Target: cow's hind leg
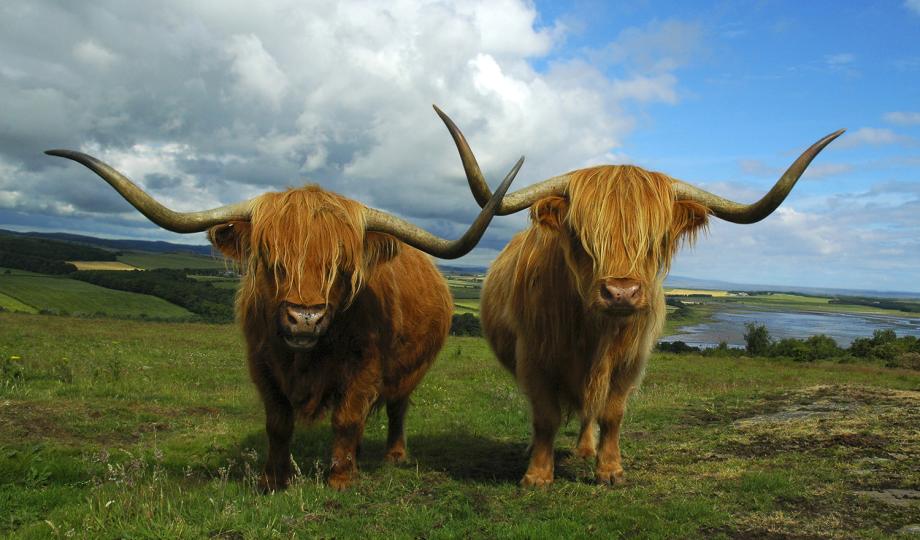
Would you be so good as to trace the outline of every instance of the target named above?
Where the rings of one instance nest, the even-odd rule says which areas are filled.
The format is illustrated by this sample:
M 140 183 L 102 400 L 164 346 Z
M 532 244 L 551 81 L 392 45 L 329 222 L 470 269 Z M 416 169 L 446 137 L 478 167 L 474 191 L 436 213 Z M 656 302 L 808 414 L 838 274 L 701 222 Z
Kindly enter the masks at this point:
M 404 419 L 409 403 L 409 397 L 399 399 L 388 402 L 386 407 L 388 420 L 388 426 L 387 449 L 385 457 L 386 461 L 392 463 L 399 463 L 405 461 L 407 456 L 404 428 Z
M 596 423 L 594 419 L 584 415 L 581 420 L 581 428 L 576 449 L 576 455 L 581 458 L 586 459 L 592 458 L 596 456 L 597 439 L 596 438 Z
M 521 481 L 521 486 L 543 486 L 552 483 L 554 474 L 554 440 L 561 421 L 561 411 L 556 396 L 541 383 L 539 390 L 531 387 L 528 393 L 531 401 L 533 420 L 533 434 L 530 460 L 527 471 Z

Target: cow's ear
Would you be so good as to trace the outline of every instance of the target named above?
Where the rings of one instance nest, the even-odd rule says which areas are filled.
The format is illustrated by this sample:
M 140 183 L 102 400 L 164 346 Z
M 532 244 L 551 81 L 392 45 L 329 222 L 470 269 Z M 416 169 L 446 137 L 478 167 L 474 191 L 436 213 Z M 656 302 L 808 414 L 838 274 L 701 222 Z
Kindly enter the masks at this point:
M 386 262 L 398 255 L 402 244 L 394 237 L 388 234 L 376 232 L 368 232 L 365 234 L 364 247 L 364 256 L 365 268 L 371 268 L 377 264 Z
M 709 222 L 709 211 L 707 207 L 694 201 L 686 200 L 679 200 L 675 202 L 672 216 L 671 235 L 675 240 L 682 240 L 688 243 L 693 243 L 698 233 L 705 230 Z
M 212 245 L 217 249 L 226 257 L 239 262 L 242 260 L 246 253 L 249 241 L 251 226 L 249 222 L 243 221 L 234 221 L 214 226 L 208 230 L 208 238 Z
M 561 229 L 564 223 L 568 210 L 569 203 L 565 198 L 557 196 L 550 196 L 537 200 L 530 208 L 531 219 L 535 224 L 546 227 L 556 229 Z

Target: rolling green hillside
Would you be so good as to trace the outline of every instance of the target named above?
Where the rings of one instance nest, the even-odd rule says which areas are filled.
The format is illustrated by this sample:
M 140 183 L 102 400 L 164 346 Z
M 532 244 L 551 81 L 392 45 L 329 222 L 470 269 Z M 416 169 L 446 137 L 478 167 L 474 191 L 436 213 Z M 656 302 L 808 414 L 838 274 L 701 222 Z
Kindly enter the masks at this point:
M 102 314 L 118 317 L 147 317 L 167 319 L 192 319 L 196 316 L 187 310 L 158 298 L 152 296 L 108 289 L 72 279 L 35 275 L 6 275 L 0 272 L 0 303 L 4 302 L 3 297 L 10 298 L 35 310 L 46 310 L 51 312 L 89 315 Z M 30 311 L 25 309 L 3 306 L 11 311 Z

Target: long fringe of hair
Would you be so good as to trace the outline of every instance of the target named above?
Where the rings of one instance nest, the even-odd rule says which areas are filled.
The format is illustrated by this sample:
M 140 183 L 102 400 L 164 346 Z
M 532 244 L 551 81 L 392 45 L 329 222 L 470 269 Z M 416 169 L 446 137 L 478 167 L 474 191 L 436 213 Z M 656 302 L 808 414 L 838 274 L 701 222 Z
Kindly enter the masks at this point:
M 275 290 L 281 294 L 292 291 L 303 281 L 305 270 L 318 267 L 324 269 L 319 285 L 327 302 L 338 275 L 345 276 L 349 281 L 350 289 L 345 306 L 351 303 L 365 281 L 364 249 L 365 219 L 362 204 L 323 190 L 317 186 L 308 186 L 300 189 L 266 194 L 254 201 L 252 216 L 252 234 L 247 272 L 254 276 L 262 269 L 274 280 Z M 248 290 L 241 290 L 239 301 L 243 304 L 258 301 L 259 280 L 248 279 Z
M 569 227 L 578 234 L 582 245 L 593 260 L 595 274 L 599 276 L 622 276 L 644 274 L 642 264 L 647 261 L 668 264 L 670 259 L 666 236 L 671 229 L 673 201 L 672 180 L 664 174 L 652 172 L 633 166 L 598 166 L 573 172 L 568 185 L 569 205 L 567 220 Z

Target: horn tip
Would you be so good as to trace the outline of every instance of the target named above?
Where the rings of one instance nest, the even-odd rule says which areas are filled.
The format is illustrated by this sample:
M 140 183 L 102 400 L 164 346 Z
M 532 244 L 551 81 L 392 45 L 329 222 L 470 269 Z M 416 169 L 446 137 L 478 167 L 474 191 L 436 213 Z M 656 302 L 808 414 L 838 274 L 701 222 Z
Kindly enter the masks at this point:
M 432 106 L 435 111 L 437 115 L 443 119 L 448 118 L 445 112 L 435 104 L 432 104 Z

